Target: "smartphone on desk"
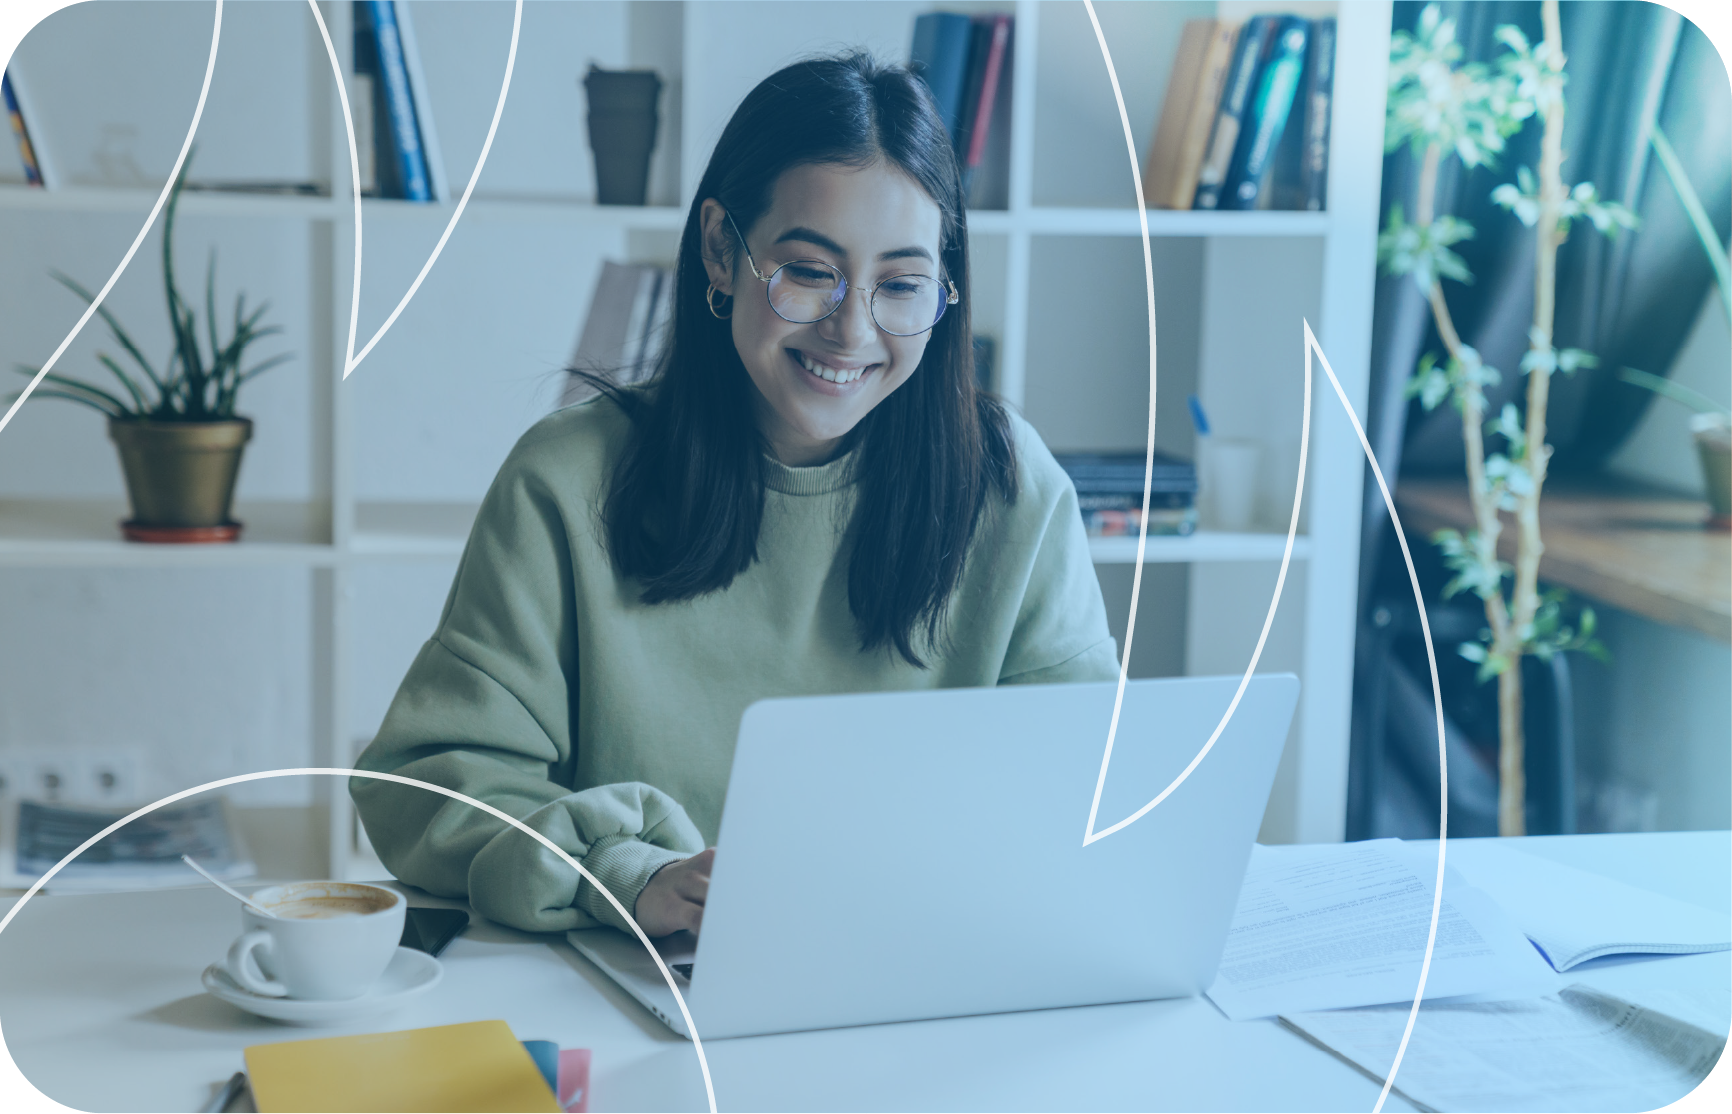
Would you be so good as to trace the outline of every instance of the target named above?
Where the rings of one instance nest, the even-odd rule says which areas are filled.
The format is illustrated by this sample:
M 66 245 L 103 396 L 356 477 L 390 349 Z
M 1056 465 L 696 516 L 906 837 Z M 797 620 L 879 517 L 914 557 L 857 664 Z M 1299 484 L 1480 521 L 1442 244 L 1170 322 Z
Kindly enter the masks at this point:
M 437 958 L 454 938 L 468 927 L 469 915 L 466 910 L 418 907 L 409 907 L 406 911 L 404 927 L 400 942 L 401 946 L 417 949 Z

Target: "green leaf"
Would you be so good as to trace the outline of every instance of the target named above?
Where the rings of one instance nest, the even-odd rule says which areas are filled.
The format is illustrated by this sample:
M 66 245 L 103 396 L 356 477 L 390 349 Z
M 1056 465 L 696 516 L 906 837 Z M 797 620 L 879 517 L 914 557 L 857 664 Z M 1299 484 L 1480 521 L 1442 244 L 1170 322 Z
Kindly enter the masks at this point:
M 136 412 L 141 413 L 145 412 L 149 407 L 141 391 L 138 386 L 111 357 L 104 353 L 98 352 L 95 357 L 114 374 L 133 398 Z
M 294 358 L 292 353 L 284 353 L 267 359 L 238 375 L 237 382 L 245 382 L 274 367 L 287 362 Z
M 32 400 L 54 398 L 77 402 L 115 418 L 123 418 L 127 415 L 124 410 L 114 410 L 108 406 L 88 398 L 66 391 L 50 388 L 39 388 L 31 394 Z M 17 398 L 17 393 L 10 397 Z
M 1732 264 L 1696 191 L 1665 134 L 1656 121 L 1650 130 L 1650 142 L 1692 224 L 1713 268 L 1728 320 L 1732 322 Z
M 137 362 L 160 392 L 163 385 L 153 367 L 114 316 L 110 313 L 105 305 L 98 305 L 96 311 L 108 326 L 115 338 Z M 51 270 L 50 275 L 89 304 L 95 303 L 96 297 L 75 280 L 59 271 Z
M 1635 369 L 1625 367 L 1620 370 L 1619 379 L 1652 391 L 1662 396 L 1686 406 L 1699 413 L 1718 413 L 1732 415 L 1731 411 L 1698 392 L 1659 376 Z

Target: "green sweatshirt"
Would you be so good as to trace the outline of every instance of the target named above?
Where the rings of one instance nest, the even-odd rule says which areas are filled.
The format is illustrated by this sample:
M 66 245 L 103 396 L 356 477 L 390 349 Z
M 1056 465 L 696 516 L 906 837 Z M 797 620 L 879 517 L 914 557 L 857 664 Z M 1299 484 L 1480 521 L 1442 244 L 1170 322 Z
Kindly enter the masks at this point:
M 1117 677 L 1116 654 L 1070 481 L 1025 421 L 1012 416 L 1021 488 L 1014 505 L 992 495 L 950 611 L 950 647 L 918 670 L 890 651 L 862 652 L 847 598 L 850 457 L 803 469 L 771 463 L 756 562 L 724 590 L 684 602 L 646 605 L 611 563 L 599 514 L 607 477 L 626 440 L 630 421 L 614 402 L 598 399 L 555 412 L 529 430 L 510 453 L 481 505 L 436 630 L 419 652 L 358 768 L 404 775 L 455 789 L 519 818 L 582 863 L 629 910 L 655 870 L 715 842 L 741 714 L 759 698 L 797 695 L 1102 680 Z M 464 897 L 485 917 L 534 932 L 625 924 L 604 897 L 537 841 L 465 803 L 412 786 L 351 778 L 351 792 L 373 847 L 397 878 L 443 896 Z

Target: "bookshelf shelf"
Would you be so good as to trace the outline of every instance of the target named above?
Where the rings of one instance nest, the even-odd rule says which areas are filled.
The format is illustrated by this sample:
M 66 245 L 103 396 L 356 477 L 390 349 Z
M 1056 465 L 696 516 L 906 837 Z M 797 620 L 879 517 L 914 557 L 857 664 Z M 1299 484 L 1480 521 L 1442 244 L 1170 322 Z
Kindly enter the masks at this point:
M 1150 237 L 1205 237 L 1228 236 L 1285 237 L 1320 237 L 1328 233 L 1328 214 L 1320 212 L 1245 211 L 1241 212 L 1174 211 L 1150 209 L 1147 214 Z M 1141 236 L 1141 227 L 1136 209 L 1035 207 L 1025 210 L 974 210 L 969 215 L 970 232 L 1007 233 L 1015 231 L 1044 236 Z
M 247 528 L 238 545 L 178 547 L 124 543 L 116 525 L 126 511 L 99 435 L 70 418 L 23 413 L 0 443 L 0 562 L 9 569 L 302 567 L 311 579 L 311 663 L 304 680 L 311 765 L 348 765 L 433 618 L 420 584 L 448 583 L 483 490 L 514 438 L 546 408 L 539 391 L 567 358 L 601 260 L 669 263 L 715 137 L 750 86 L 793 57 L 855 43 L 905 59 L 914 17 L 937 2 L 809 4 L 792 20 L 782 4 L 599 2 L 531 6 L 507 114 L 458 232 L 412 304 L 355 377 L 341 378 L 354 257 L 347 143 L 322 41 L 303 7 L 241 4 L 222 46 L 230 92 L 211 96 L 195 176 L 326 181 L 330 196 L 187 192 L 181 213 L 224 220 L 217 229 L 188 225 L 186 284 L 197 283 L 208 244 L 221 248 L 222 281 L 273 298 L 297 364 L 260 380 L 250 408 L 280 440 L 250 449 L 236 515 Z M 1113 97 L 1087 15 L 1074 3 L 1006 0 L 989 8 L 1014 11 L 1006 208 L 972 210 L 974 328 L 998 339 L 994 386 L 1057 450 L 1142 451 L 1150 402 L 1142 244 Z M 1285 522 L 1296 443 L 1301 314 L 1311 321 L 1350 398 L 1363 409 L 1369 349 L 1389 1 L 1278 4 L 1340 21 L 1332 119 L 1327 212 L 1148 212 L 1160 327 L 1159 448 L 1190 453 L 1185 394 L 1199 394 L 1220 437 L 1258 441 L 1264 447 L 1258 522 Z M 1345 799 L 1346 747 L 1362 457 L 1329 392 L 1315 393 L 1308 498 L 1282 614 L 1303 628 L 1283 643 L 1277 630 L 1261 668 L 1296 670 L 1306 685 L 1265 839 L 1339 839 Z M 35 364 L 64 336 L 67 294 L 42 278 L 48 268 L 105 276 L 133 233 L 116 230 L 149 212 L 159 189 L 83 186 L 47 191 L 0 183 L 0 359 Z M 1206 532 L 1148 539 L 1136 647 L 1165 646 L 1160 672 L 1241 672 L 1257 633 L 1285 534 Z M 185 107 L 157 85 L 101 72 L 76 36 L 157 35 L 151 66 L 197 79 L 208 18 L 169 27 L 181 5 L 75 5 L 60 12 L 60 70 L 103 92 L 104 112 L 64 154 L 82 159 L 111 121 L 138 128 L 138 156 L 152 178 L 158 149 L 178 149 L 152 129 Z M 582 62 L 542 42 L 582 41 L 604 68 L 655 67 L 668 78 L 649 207 L 598 206 L 578 194 L 592 179 L 578 84 Z M 498 88 L 496 63 L 506 47 L 510 6 L 413 3 L 453 198 L 469 178 Z M 1246 18 L 1262 6 L 1234 0 L 1184 5 L 1129 0 L 1099 8 L 1144 158 L 1185 17 Z M 377 328 L 450 218 L 455 204 L 365 199 L 361 338 Z M 377 875 L 345 793 L 332 781 L 314 807 L 332 876 Z M 1090 545 L 1121 641 L 1136 539 L 1096 538 Z M 141 253 L 109 299 L 128 326 L 160 314 L 155 261 Z M 351 4 L 318 0 L 334 43 L 351 41 Z M 37 474 L 73 475 L 65 486 L 90 498 L 49 498 L 31 486 Z M 88 366 L 99 322 L 67 354 Z M 249 484 L 299 501 L 246 501 Z M 140 338 L 152 353 L 167 347 L 167 329 Z M 16 57 L 45 48 L 33 30 Z
M 1144 563 L 1279 561 L 1286 544 L 1286 534 L 1213 531 L 1203 530 L 1188 536 L 1150 536 L 1145 542 Z M 1136 562 L 1137 540 L 1136 536 L 1090 537 L 1091 556 L 1097 565 L 1128 565 Z M 1295 537 L 1293 555 L 1296 561 L 1310 555 L 1310 540 L 1303 535 Z
M 340 558 L 337 549 L 328 542 L 327 513 L 318 505 L 295 502 L 237 502 L 233 517 L 244 525 L 242 540 L 233 544 L 179 545 L 131 543 L 121 537 L 117 524 L 128 515 L 125 501 L 90 499 L 0 499 L 0 565 L 15 567 L 141 567 L 267 565 L 331 566 Z

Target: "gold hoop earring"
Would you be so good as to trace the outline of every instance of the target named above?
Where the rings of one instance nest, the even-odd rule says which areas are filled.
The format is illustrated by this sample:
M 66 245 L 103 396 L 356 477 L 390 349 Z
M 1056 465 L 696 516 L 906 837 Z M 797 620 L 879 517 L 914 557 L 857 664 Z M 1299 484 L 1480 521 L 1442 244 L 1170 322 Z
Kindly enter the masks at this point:
M 716 304 L 715 297 L 720 292 L 713 282 L 708 285 L 705 297 L 707 306 L 714 317 L 723 320 L 730 319 L 732 310 L 731 295 L 722 294 L 723 298 L 729 301 L 729 312 L 725 314 L 718 311 Z

